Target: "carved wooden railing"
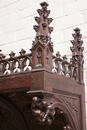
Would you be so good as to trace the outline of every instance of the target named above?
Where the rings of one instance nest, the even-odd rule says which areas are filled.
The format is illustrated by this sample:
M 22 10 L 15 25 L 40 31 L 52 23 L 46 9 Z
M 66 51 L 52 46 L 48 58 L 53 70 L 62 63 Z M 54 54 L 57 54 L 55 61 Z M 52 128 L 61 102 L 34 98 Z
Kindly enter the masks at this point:
M 84 48 L 82 46 L 83 41 L 81 40 L 82 34 L 80 34 L 80 29 L 78 28 L 74 29 L 75 33 L 76 34 L 72 34 L 74 38 L 74 40 L 71 40 L 71 43 L 74 45 L 71 47 L 70 48 L 72 52 L 72 59 L 71 57 L 70 61 L 71 62 L 67 61 L 67 58 L 65 54 L 62 58 L 59 52 L 56 53 L 56 56 L 53 56 L 53 67 L 52 71 L 53 73 L 57 73 L 58 75 L 62 75 L 66 77 L 70 78 L 77 81 L 77 82 L 82 84 L 83 82 L 83 62 L 84 64 L 83 57 L 83 52 Z M 11 75 L 11 74 L 22 73 L 30 72 L 32 69 L 32 53 L 26 54 L 26 51 L 24 49 L 20 49 L 22 50 L 18 53 L 20 54 L 19 56 L 15 56 L 15 54 L 16 53 L 12 52 L 8 55 L 11 57 L 7 58 L 6 58 L 4 54 L 0 53 L 0 76 Z
M 58 53 L 57 51 L 56 56 L 54 56 L 53 68 L 52 71 L 53 73 L 57 73 L 58 75 L 62 75 L 66 77 L 70 77 L 71 79 L 75 79 L 76 81 L 77 77 L 77 65 L 76 65 L 72 63 L 72 59 L 70 59 L 70 63 L 68 60 L 67 62 L 67 58 L 65 54 L 62 58 L 59 52 Z
M 19 56 L 15 56 L 15 54 L 16 53 L 12 52 L 8 55 L 11 57 L 7 58 L 6 58 L 4 54 L 0 53 L 0 76 L 2 76 L 14 74 L 23 72 L 27 72 L 31 71 L 32 57 L 32 55 L 30 54 L 26 54 L 26 51 L 22 49 L 21 50 L 19 53 L 21 54 Z
M 32 54 L 30 53 L 31 54 L 26 54 L 26 51 L 22 49 L 19 53 L 21 54 L 19 56 L 15 56 L 15 54 L 16 53 L 12 52 L 8 55 L 11 57 L 7 58 L 6 58 L 4 54 L 1 53 L 0 56 L 0 76 L 9 75 L 19 73 L 26 72 L 30 72 L 32 69 Z M 53 56 L 53 61 L 54 59 L 53 63 L 54 65 L 52 71 L 53 72 L 54 72 L 60 75 L 64 75 L 65 77 L 69 77 L 73 79 L 76 79 L 77 75 L 77 66 L 74 64 L 72 64 L 72 58 L 70 62 L 70 64 L 67 60 L 66 54 L 62 59 L 61 56 L 58 51 L 56 54 L 56 56 Z

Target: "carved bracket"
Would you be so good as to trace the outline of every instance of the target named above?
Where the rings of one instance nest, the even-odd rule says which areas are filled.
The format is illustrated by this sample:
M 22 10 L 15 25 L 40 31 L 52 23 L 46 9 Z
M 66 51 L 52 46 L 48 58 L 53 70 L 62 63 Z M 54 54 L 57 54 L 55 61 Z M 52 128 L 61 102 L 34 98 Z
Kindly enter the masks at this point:
M 37 97 L 33 97 L 32 102 L 32 107 L 31 105 L 32 112 L 36 119 L 40 125 L 50 125 L 54 119 L 55 111 L 55 110 L 52 106 L 52 104 L 48 105 L 46 101 L 44 99 L 40 99 Z

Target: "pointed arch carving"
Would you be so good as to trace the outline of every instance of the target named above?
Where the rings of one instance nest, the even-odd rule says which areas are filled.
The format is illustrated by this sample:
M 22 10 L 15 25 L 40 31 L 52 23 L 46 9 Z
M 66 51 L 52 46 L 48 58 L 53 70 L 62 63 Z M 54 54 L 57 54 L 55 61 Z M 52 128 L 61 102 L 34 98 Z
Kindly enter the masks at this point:
M 49 65 L 50 61 L 49 61 L 50 59 L 49 55 L 50 57 L 50 51 L 48 47 L 47 46 L 46 53 L 46 59 L 47 63 L 46 61 L 47 65 Z
M 36 66 L 42 66 L 42 51 L 41 47 L 38 47 L 36 53 Z
M 65 112 L 65 116 L 66 114 L 69 122 L 70 120 L 69 124 L 70 123 L 72 127 L 72 129 L 76 130 L 80 129 L 80 125 L 81 119 L 80 121 L 81 118 L 80 111 L 81 113 L 80 108 L 80 98 L 78 97 L 65 96 L 67 95 L 63 96 L 65 95 L 56 95 L 54 96 L 57 100 L 58 98 L 58 102 L 55 102 L 53 106 L 55 107 L 53 108 L 58 108 L 62 110 L 63 112 L 64 114 Z

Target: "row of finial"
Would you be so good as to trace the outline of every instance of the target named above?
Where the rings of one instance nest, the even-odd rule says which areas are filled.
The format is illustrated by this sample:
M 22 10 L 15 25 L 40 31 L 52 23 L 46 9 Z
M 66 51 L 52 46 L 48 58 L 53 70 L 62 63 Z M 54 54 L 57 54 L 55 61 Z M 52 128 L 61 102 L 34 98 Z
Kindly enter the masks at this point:
M 7 58 L 6 58 L 4 54 L 0 53 L 0 76 L 11 74 L 23 72 L 27 72 L 28 70 L 28 73 L 31 69 L 32 60 L 31 59 L 31 54 L 26 54 L 26 51 L 23 49 L 21 49 L 20 53 L 19 51 L 20 55 L 19 56 L 15 56 L 15 54 L 16 53 L 12 52 L 8 55 L 11 57 Z
M 0 61 L 4 60 L 6 57 L 2 52 L 2 50 L 0 50 Z M 26 55 L 26 51 L 23 49 L 21 49 L 20 53 L 19 51 L 20 57 L 22 56 L 25 56 Z M 11 59 L 15 57 L 16 57 L 14 52 L 12 50 L 10 54 L 9 53 L 10 59 Z

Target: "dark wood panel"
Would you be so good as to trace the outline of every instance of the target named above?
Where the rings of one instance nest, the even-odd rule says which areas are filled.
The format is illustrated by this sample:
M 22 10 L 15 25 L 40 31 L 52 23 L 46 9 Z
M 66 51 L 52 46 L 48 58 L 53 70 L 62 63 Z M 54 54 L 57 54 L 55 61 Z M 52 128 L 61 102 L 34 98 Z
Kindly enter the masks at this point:
M 16 75 L 12 75 L 5 77 L 0 78 L 0 93 L 10 91 L 24 90 L 25 89 L 30 90 L 30 84 L 31 78 L 30 74 L 20 74 Z

